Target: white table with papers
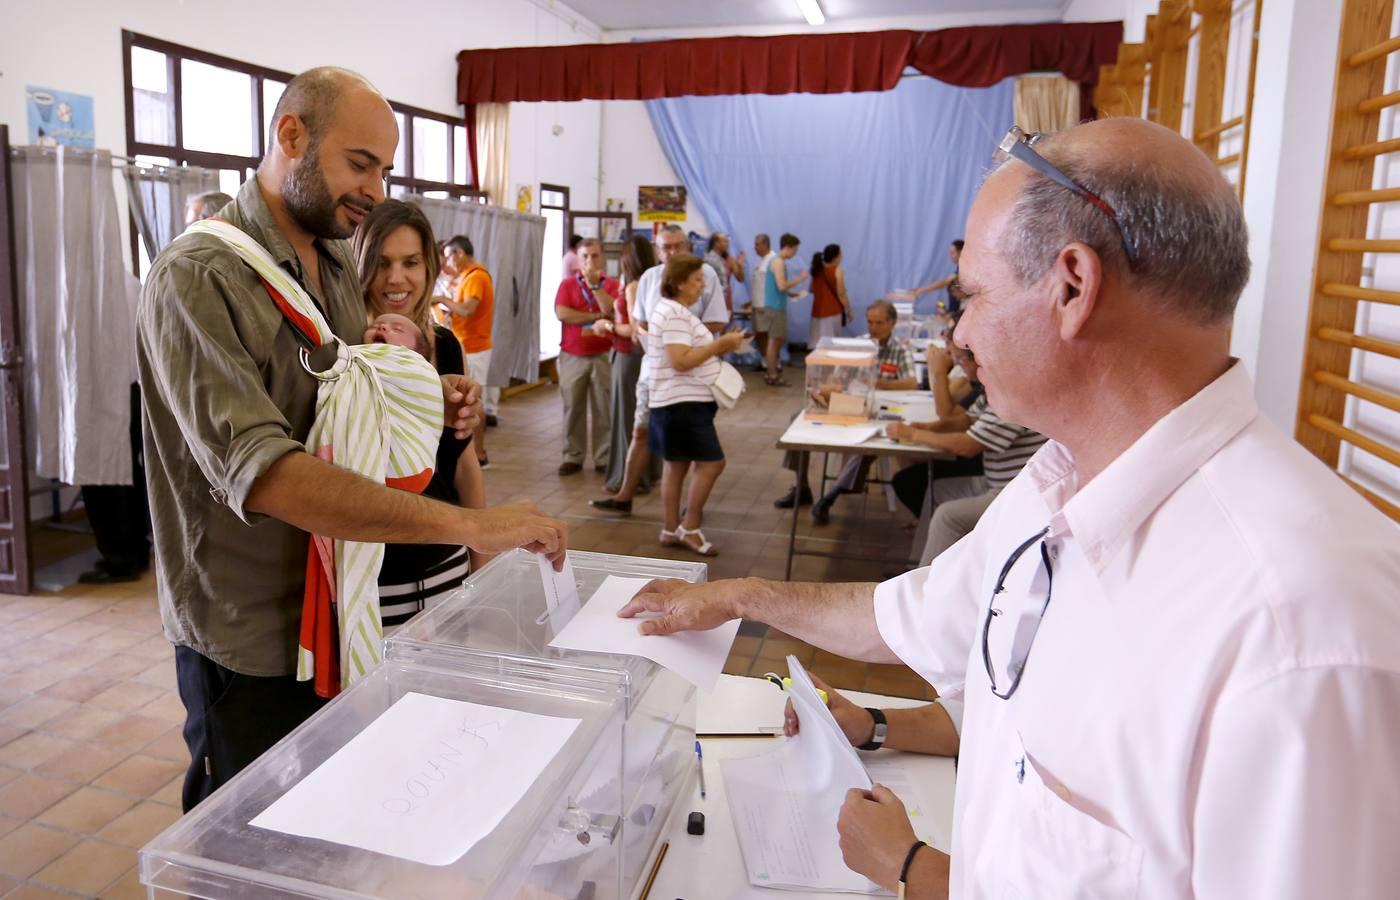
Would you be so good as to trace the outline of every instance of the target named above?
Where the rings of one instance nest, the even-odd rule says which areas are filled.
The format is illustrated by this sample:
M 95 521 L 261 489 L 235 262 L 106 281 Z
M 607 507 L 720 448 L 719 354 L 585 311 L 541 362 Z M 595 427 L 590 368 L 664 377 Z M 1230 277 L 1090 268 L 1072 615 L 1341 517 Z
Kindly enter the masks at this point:
M 938 417 L 932 413 L 932 402 L 927 392 L 918 391 L 878 392 L 888 409 L 889 419 L 860 425 L 823 424 L 810 421 L 799 415 L 778 440 L 777 448 L 796 454 L 795 491 L 807 484 L 812 454 L 857 454 L 874 457 L 890 457 L 909 462 L 927 462 L 950 458 L 950 454 L 911 443 L 899 443 L 883 435 L 889 421 L 931 421 Z M 802 508 L 800 504 L 793 504 L 785 578 L 791 581 L 793 558 L 800 555 L 909 564 L 908 559 L 858 553 L 825 551 L 798 546 L 797 527 Z M 825 491 L 826 473 L 826 455 L 822 463 L 822 478 L 816 492 Z
M 784 738 L 703 737 L 718 734 L 755 734 L 765 729 L 781 729 L 785 695 L 765 679 L 722 675 L 714 692 L 700 695 L 697 730 L 702 736 L 707 797 L 701 800 L 697 781 L 675 806 L 666 833 L 669 846 L 647 900 L 798 900 L 802 898 L 849 898 L 860 895 L 751 887 L 721 772 L 721 760 L 773 753 Z M 919 835 L 944 852 L 949 850 L 952 827 L 955 766 L 953 759 L 885 750 L 859 754 L 872 778 L 891 787 L 929 829 Z M 842 692 L 860 705 L 884 708 L 903 708 L 923 705 L 925 701 L 856 692 Z M 690 811 L 705 813 L 706 834 L 692 837 L 686 831 Z

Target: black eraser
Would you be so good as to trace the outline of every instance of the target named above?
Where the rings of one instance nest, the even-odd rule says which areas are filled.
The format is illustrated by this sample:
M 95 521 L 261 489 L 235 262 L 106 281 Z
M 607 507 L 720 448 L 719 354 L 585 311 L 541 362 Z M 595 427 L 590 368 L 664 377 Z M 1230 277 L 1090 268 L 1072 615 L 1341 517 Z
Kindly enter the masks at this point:
M 687 828 L 687 832 L 692 835 L 703 835 L 705 830 L 705 818 L 703 813 L 698 811 L 694 811 L 689 814 Z

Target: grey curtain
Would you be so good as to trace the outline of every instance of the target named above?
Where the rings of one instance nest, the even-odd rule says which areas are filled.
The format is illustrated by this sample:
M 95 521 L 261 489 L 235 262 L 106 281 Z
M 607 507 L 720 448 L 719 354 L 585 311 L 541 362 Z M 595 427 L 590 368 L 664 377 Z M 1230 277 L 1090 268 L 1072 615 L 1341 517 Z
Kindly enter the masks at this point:
M 217 171 L 194 167 L 151 167 L 128 165 L 123 170 L 129 205 L 148 258 L 154 260 L 161 250 L 184 230 L 186 203 L 189 197 L 219 188 Z
M 478 259 L 488 270 L 493 278 L 495 293 L 495 309 L 492 333 L 493 349 L 488 385 L 508 386 L 512 378 L 528 381 L 537 379 L 539 370 L 540 286 L 545 219 L 541 216 L 474 203 L 409 195 L 404 200 L 419 205 L 432 225 L 437 239 L 444 240 L 456 235 L 466 235 L 472 242 Z
M 25 393 L 29 463 L 34 474 L 75 485 L 132 484 L 132 466 L 129 435 L 131 383 L 135 380 L 134 314 L 123 257 L 120 215 L 116 198 L 111 156 L 108 152 L 65 148 L 17 147 L 12 165 L 16 247 L 25 365 Z

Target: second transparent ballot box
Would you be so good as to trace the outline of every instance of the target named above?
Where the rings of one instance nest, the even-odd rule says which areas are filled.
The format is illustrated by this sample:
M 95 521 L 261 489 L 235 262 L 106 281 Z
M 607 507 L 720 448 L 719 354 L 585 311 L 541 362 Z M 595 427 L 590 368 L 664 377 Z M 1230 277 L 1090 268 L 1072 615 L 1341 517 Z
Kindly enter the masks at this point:
M 873 412 L 873 402 L 878 375 L 878 346 L 874 340 L 859 338 L 836 338 L 824 337 L 805 359 L 806 370 L 804 419 L 837 424 L 859 424 L 868 420 Z
M 688 784 L 694 767 L 696 687 L 676 674 L 642 657 L 550 648 L 549 643 L 568 623 L 568 610 L 549 611 L 536 554 L 520 550 L 504 554 L 470 576 L 461 589 L 396 632 L 386 643 L 386 660 L 417 665 L 527 685 L 557 686 L 620 703 L 623 711 L 621 779 L 622 801 L 619 844 L 622 848 L 621 868 L 627 880 L 639 878 L 680 791 Z M 587 603 L 609 575 L 631 578 L 673 578 L 695 583 L 706 581 L 707 566 L 696 563 L 569 551 L 581 603 Z

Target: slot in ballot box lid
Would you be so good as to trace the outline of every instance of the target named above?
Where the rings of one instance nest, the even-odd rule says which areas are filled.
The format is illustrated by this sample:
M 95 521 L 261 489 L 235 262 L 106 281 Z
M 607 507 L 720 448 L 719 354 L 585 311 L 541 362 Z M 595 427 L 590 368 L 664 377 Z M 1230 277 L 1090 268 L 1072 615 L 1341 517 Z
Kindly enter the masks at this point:
M 386 658 L 448 668 L 454 671 L 473 671 L 522 683 L 569 683 L 578 688 L 622 697 L 627 715 L 660 666 L 637 656 L 607 654 L 552 648 L 548 644 L 570 620 L 574 610 L 549 611 L 536 555 L 520 549 L 503 554 L 467 579 L 462 589 L 408 623 L 386 642 Z M 674 578 L 694 583 L 705 582 L 708 568 L 702 563 L 633 557 L 571 550 L 569 554 L 581 602 L 587 602 L 610 574 L 630 578 Z
M 390 662 L 380 666 L 329 704 L 140 851 L 140 877 L 156 897 L 189 896 L 208 898 L 466 898 L 573 897 L 585 890 L 600 898 L 624 897 L 631 891 L 622 867 L 626 832 L 618 826 L 625 814 L 622 786 L 616 774 L 622 755 L 624 725 L 621 699 L 570 690 L 567 685 L 530 687 Z M 378 829 L 378 801 L 392 788 L 447 791 L 450 779 L 470 779 L 483 763 L 455 769 L 445 762 L 429 773 L 431 744 L 441 736 L 427 728 L 410 728 L 402 734 L 403 759 L 424 760 L 423 778 L 414 778 L 417 767 L 393 766 L 347 779 L 343 771 L 328 784 L 309 777 L 381 717 L 411 693 L 579 722 L 515 803 L 490 803 L 467 782 L 462 796 L 477 798 L 480 807 L 451 807 L 449 817 L 504 816 L 460 857 L 452 843 L 435 865 L 331 840 L 288 833 L 250 824 L 306 779 L 322 799 L 300 809 L 318 809 L 346 791 L 365 791 L 352 802 L 359 819 Z M 409 830 L 405 811 L 383 802 L 383 829 Z M 325 817 L 338 822 L 353 814 Z

